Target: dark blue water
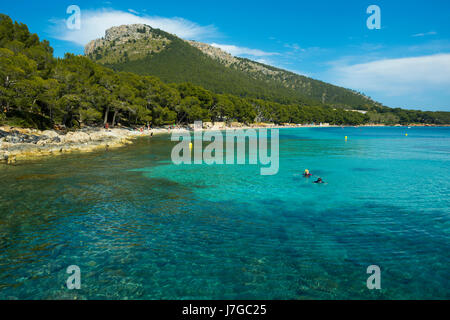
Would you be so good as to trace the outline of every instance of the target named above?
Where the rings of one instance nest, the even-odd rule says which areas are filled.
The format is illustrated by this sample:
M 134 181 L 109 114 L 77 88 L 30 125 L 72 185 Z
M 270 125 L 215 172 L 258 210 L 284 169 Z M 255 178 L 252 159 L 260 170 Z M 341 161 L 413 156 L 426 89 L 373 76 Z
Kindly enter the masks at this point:
M 138 139 L 133 145 L 112 151 L 87 154 L 74 154 L 11 166 L 0 165 L 0 299 L 339 299 L 450 299 L 449 265 L 450 261 L 450 128 L 397 128 L 304 128 L 280 130 L 280 170 L 276 176 L 262 176 L 258 165 L 173 165 L 169 158 L 173 145 L 168 136 Z M 81 270 L 81 290 L 66 289 L 66 267 L 77 264 Z M 381 290 L 368 290 L 366 285 L 368 265 L 378 265 L 381 269 Z M 307 167 L 315 176 L 307 180 L 300 175 Z M 311 182 L 321 176 L 327 183 L 319 186 Z

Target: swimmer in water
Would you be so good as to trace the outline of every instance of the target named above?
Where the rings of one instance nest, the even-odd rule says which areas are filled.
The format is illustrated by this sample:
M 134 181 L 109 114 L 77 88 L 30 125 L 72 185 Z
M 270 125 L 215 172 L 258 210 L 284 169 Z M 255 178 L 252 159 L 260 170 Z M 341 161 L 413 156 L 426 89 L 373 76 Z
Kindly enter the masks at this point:
M 315 183 L 319 183 L 320 184 L 325 182 L 319 177 L 316 181 L 313 182 Z

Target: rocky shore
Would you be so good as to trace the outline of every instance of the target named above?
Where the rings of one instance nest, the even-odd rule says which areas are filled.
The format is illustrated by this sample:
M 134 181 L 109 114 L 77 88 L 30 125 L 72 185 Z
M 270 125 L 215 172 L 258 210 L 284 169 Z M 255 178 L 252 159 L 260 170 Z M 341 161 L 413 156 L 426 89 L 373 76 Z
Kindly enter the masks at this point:
M 140 136 L 161 134 L 193 129 L 193 125 L 184 127 L 158 128 L 139 130 L 128 128 L 117 128 L 107 129 L 96 127 L 89 127 L 73 131 L 67 131 L 49 130 L 41 131 L 36 129 L 20 128 L 5 126 L 0 126 L 0 163 L 14 164 L 17 161 L 34 159 L 45 156 L 56 155 L 73 152 L 89 152 L 97 150 L 105 150 L 122 146 L 131 143 L 134 138 Z M 228 126 L 223 123 L 203 123 L 203 130 L 222 130 L 238 128 L 245 129 L 250 127 L 244 125 L 240 123 L 233 123 Z M 250 128 L 262 127 L 274 127 L 274 124 L 254 124 Z
M 166 128 L 155 128 L 148 130 L 139 130 L 128 128 L 119 128 L 107 129 L 95 127 L 91 127 L 80 129 L 76 131 L 66 131 L 48 130 L 42 131 L 34 129 L 19 128 L 4 126 L 0 128 L 0 163 L 14 164 L 17 161 L 34 159 L 45 156 L 56 155 L 73 152 L 89 152 L 97 150 L 106 150 L 123 146 L 132 142 L 133 139 L 139 136 L 162 134 L 176 131 L 193 130 L 193 124 L 186 127 Z M 227 125 L 223 123 L 217 123 L 213 124 L 204 122 L 203 125 L 203 130 L 216 130 L 260 128 L 315 127 L 339 127 L 327 124 L 321 125 L 276 125 L 272 123 L 260 123 L 247 126 L 241 123 L 234 123 Z M 359 127 L 384 126 L 384 125 L 368 124 Z M 412 124 L 408 126 L 420 126 Z
M 151 131 L 146 130 L 142 132 L 136 130 L 121 128 L 108 129 L 98 128 L 88 128 L 75 131 L 63 132 L 65 131 L 48 130 L 42 131 L 34 129 L 28 129 L 9 127 L 0 127 L 0 162 L 11 164 L 19 160 L 33 159 L 44 156 L 53 155 L 58 155 L 71 152 L 90 152 L 90 151 L 113 148 L 122 146 L 131 142 L 132 139 L 138 136 L 151 134 Z
M 170 133 L 176 131 L 193 130 L 193 124 L 185 127 L 158 128 L 139 130 L 128 128 L 119 128 L 107 129 L 95 127 L 89 127 L 73 131 L 67 131 L 49 130 L 41 131 L 36 129 L 20 128 L 5 126 L 0 126 L 0 163 L 14 164 L 17 161 L 30 160 L 45 156 L 58 155 L 73 152 L 89 152 L 97 150 L 105 150 L 122 146 L 131 143 L 134 138 L 140 136 Z M 216 123 L 214 124 L 205 122 L 203 125 L 203 130 L 215 130 L 259 128 L 266 128 L 285 127 L 272 124 L 256 124 L 249 126 L 237 122 L 227 125 L 224 123 Z

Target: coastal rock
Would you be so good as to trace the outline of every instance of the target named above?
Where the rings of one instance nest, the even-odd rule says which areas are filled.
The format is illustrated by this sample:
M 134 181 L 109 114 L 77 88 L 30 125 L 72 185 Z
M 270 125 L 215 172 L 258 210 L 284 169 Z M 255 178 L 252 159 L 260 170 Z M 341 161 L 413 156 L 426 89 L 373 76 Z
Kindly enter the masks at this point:
M 90 135 L 84 132 L 70 132 L 61 138 L 61 140 L 62 142 L 67 143 L 79 143 L 88 142 L 91 140 Z
M 107 130 L 102 128 L 96 128 L 86 127 L 77 131 L 60 134 L 56 131 L 52 130 L 41 131 L 33 129 L 19 129 L 8 127 L 1 127 L 0 130 L 0 161 L 8 163 L 13 163 L 17 160 L 22 160 L 35 159 L 43 156 L 64 154 L 74 152 L 88 152 L 120 147 L 129 143 L 133 137 L 144 135 L 141 131 L 122 128 L 115 128 Z
M 45 136 L 49 138 L 55 138 L 59 136 L 55 131 L 51 130 L 46 130 L 42 132 L 42 136 Z
M 29 143 L 33 143 L 36 144 L 40 139 L 40 137 L 35 135 L 30 135 L 25 137 L 25 142 Z
M 47 139 L 43 139 L 39 140 L 36 144 L 36 145 L 41 146 L 47 145 L 48 143 Z
M 3 139 L 3 141 L 10 143 L 31 143 L 36 144 L 40 139 L 41 138 L 37 135 L 33 134 L 27 134 L 33 132 L 31 131 L 26 131 L 23 129 L 19 129 L 21 130 L 12 130 L 8 132 L 4 131 L 0 132 Z M 26 132 L 28 133 L 23 133 Z
M 93 141 L 101 141 L 105 139 L 105 133 L 103 132 L 94 132 L 90 133 L 90 139 Z
M 19 136 L 15 135 L 9 135 L 5 138 L 5 142 L 14 143 L 18 143 L 23 142 L 23 138 L 22 140 Z

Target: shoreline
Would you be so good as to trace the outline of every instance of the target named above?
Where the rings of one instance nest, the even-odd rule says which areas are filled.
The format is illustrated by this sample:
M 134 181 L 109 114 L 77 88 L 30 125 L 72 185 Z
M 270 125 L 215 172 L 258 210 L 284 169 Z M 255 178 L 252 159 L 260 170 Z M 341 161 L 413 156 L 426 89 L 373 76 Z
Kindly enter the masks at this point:
M 74 131 L 64 132 L 53 130 L 42 130 L 24 128 L 20 128 L 5 126 L 0 126 L 0 163 L 13 164 L 19 161 L 34 160 L 43 157 L 60 155 L 75 152 L 83 152 L 81 153 L 118 148 L 133 143 L 134 139 L 140 137 L 167 134 L 174 132 L 192 131 L 192 126 L 169 128 L 159 128 L 145 129 L 142 131 L 131 128 L 112 128 L 108 129 L 96 127 L 88 127 L 80 129 Z M 278 125 L 261 123 L 248 126 L 240 123 L 234 123 L 230 126 L 209 126 L 205 123 L 202 130 L 207 131 L 242 129 L 273 129 L 296 128 L 319 128 L 342 127 L 448 127 L 448 125 L 388 125 L 368 124 L 356 126 L 324 125 Z
M 105 129 L 101 128 L 90 128 L 82 129 L 65 133 L 54 130 L 46 130 L 42 131 L 35 129 L 0 127 L 0 163 L 12 164 L 18 161 L 32 160 L 43 157 L 60 155 L 75 152 L 91 152 L 101 150 L 107 150 L 113 148 L 117 148 L 132 143 L 133 138 L 144 134 L 140 132 L 122 128 Z

